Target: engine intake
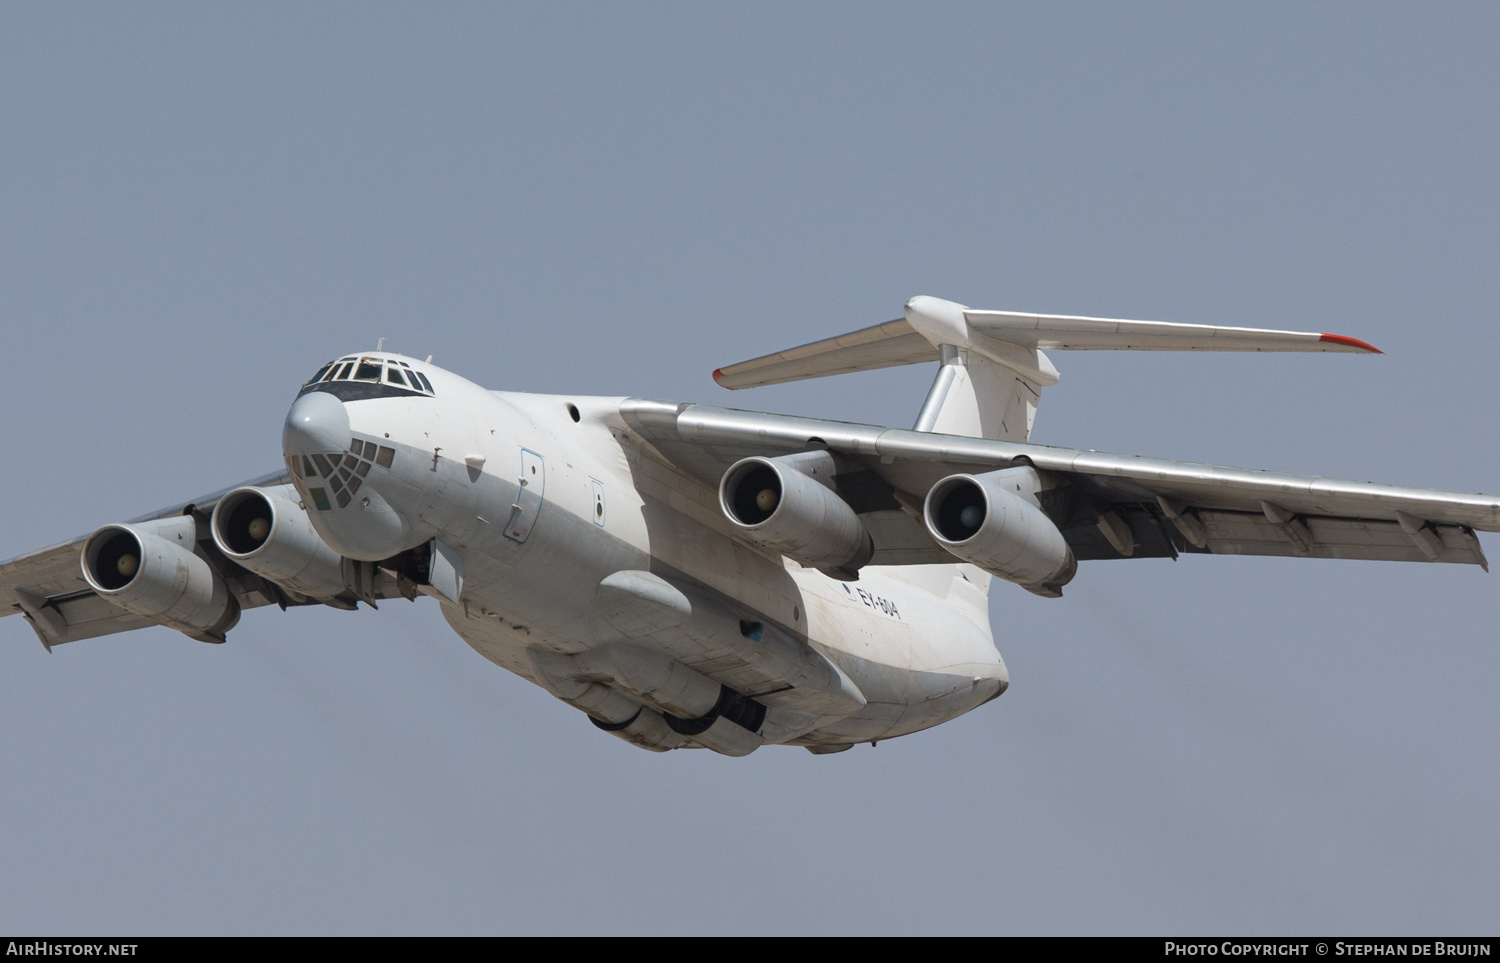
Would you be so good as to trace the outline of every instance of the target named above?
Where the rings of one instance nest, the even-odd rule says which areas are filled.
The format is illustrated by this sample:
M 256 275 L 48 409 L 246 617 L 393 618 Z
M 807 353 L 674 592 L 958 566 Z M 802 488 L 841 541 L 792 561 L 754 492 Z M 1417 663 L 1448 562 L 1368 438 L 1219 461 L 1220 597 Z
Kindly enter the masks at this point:
M 341 568 L 341 556 L 324 542 L 297 501 L 294 490 L 289 486 L 262 489 L 248 486 L 233 490 L 220 499 L 212 515 L 211 530 L 215 543 L 225 554 L 249 570 L 285 588 L 310 598 L 327 600 L 342 594 L 347 588 Z
M 223 642 L 225 633 L 239 620 L 240 604 L 205 559 L 195 554 L 196 522 L 190 515 L 142 523 L 108 525 L 96 530 L 85 542 L 81 557 L 82 573 L 92 589 L 102 597 L 128 611 L 206 641 Z
M 851 580 L 873 554 L 873 542 L 855 512 L 834 490 L 835 463 L 828 452 L 816 451 L 772 458 L 756 456 L 737 461 L 722 477 L 719 493 L 722 512 L 750 540 L 839 579 Z
M 1021 585 L 1039 595 L 1057 597 L 1076 572 L 1076 561 L 1060 530 L 1032 500 L 1042 484 L 1039 474 L 1027 466 L 977 475 L 959 474 L 946 477 L 933 486 L 925 500 L 923 518 L 930 535 L 952 554 L 981 568 L 995 576 Z

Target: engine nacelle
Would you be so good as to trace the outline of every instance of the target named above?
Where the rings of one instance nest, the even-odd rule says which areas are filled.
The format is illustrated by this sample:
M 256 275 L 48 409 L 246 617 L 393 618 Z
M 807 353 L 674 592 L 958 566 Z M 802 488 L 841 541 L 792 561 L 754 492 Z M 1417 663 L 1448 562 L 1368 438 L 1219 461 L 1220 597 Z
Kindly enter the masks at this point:
M 724 474 L 718 491 L 722 512 L 747 538 L 809 567 L 817 567 L 832 576 L 849 580 L 873 555 L 872 540 L 852 508 L 833 490 L 834 460 L 827 452 L 818 451 L 771 458 L 755 456 L 737 462 Z
M 220 499 L 212 515 L 211 528 L 213 539 L 221 551 L 247 569 L 285 588 L 310 598 L 327 600 L 342 594 L 347 588 L 341 567 L 341 556 L 326 544 L 314 528 L 305 510 L 299 507 L 294 491 L 289 485 L 265 489 L 244 487 L 233 490 Z
M 83 574 L 90 586 L 102 597 L 128 611 L 202 639 L 220 641 L 239 618 L 240 604 L 205 559 L 194 553 L 196 522 L 190 515 L 139 523 L 107 525 L 97 530 L 85 541 L 81 558 Z
M 1037 594 L 1055 597 L 1076 572 L 1076 561 L 1060 530 L 1030 499 L 1042 485 L 1035 469 L 1024 467 L 975 475 L 959 474 L 946 477 L 933 486 L 925 500 L 923 518 L 930 535 L 949 552 L 995 576 L 1021 585 Z

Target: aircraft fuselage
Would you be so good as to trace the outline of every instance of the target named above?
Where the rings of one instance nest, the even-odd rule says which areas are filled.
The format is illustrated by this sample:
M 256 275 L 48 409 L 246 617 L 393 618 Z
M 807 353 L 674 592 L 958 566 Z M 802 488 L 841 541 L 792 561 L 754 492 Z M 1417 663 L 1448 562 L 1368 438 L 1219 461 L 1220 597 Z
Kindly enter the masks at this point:
M 697 744 L 740 755 L 762 744 L 793 743 L 827 751 L 927 728 L 966 712 L 1003 692 L 1009 677 L 992 640 L 987 608 L 987 576 L 957 565 L 866 567 L 856 582 L 842 582 L 734 539 L 713 491 L 655 456 L 619 415 L 621 399 L 491 392 L 429 364 L 385 352 L 361 355 L 372 380 L 328 380 L 305 387 L 288 414 L 283 451 L 313 525 L 331 548 L 350 559 L 383 564 L 414 551 L 430 562 L 420 576 L 455 631 L 480 654 L 589 713 L 597 725 L 648 749 Z M 705 678 L 724 688 L 701 733 L 682 714 L 704 709 Z

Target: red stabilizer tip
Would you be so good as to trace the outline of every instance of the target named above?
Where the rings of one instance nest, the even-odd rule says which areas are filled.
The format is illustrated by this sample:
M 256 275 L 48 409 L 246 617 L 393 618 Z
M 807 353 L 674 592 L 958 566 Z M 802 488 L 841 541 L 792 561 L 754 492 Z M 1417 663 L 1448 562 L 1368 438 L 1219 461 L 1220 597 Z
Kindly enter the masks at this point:
M 721 379 L 723 374 L 722 369 L 714 369 L 712 376 L 716 383 L 722 384 Z
M 1344 345 L 1372 353 L 1383 354 L 1381 350 L 1366 342 L 1352 337 L 1323 333 L 1319 339 L 1323 342 Z

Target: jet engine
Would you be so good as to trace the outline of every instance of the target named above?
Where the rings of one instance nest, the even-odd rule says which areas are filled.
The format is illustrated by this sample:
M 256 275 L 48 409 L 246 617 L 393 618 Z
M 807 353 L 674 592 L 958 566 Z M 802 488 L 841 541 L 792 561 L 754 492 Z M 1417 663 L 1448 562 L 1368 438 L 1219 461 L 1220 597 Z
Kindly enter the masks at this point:
M 755 456 L 736 462 L 723 476 L 719 489 L 721 510 L 743 535 L 804 565 L 817 568 L 834 577 L 850 581 L 873 554 L 872 540 L 852 508 L 834 490 L 834 460 L 827 452 L 817 451 L 772 458 Z
M 306 511 L 299 506 L 290 485 L 266 489 L 244 487 L 233 490 L 220 499 L 212 515 L 211 530 L 216 545 L 228 556 L 249 570 L 281 586 L 313 599 L 328 599 L 339 595 L 347 589 L 341 568 L 341 556 L 326 544 L 313 527 Z
M 1055 597 L 1076 572 L 1076 561 L 1060 530 L 1033 501 L 1042 481 L 1033 468 L 1025 467 L 974 475 L 958 474 L 946 477 L 933 486 L 925 500 L 923 518 L 930 535 L 952 554 L 981 568 L 995 576 L 1021 585 L 1039 595 Z
M 196 523 L 192 516 L 179 516 L 141 523 L 107 525 L 94 532 L 84 543 L 81 562 L 85 579 L 98 595 L 130 612 L 180 630 L 195 638 L 220 642 L 239 618 L 239 603 L 207 561 L 195 553 Z

